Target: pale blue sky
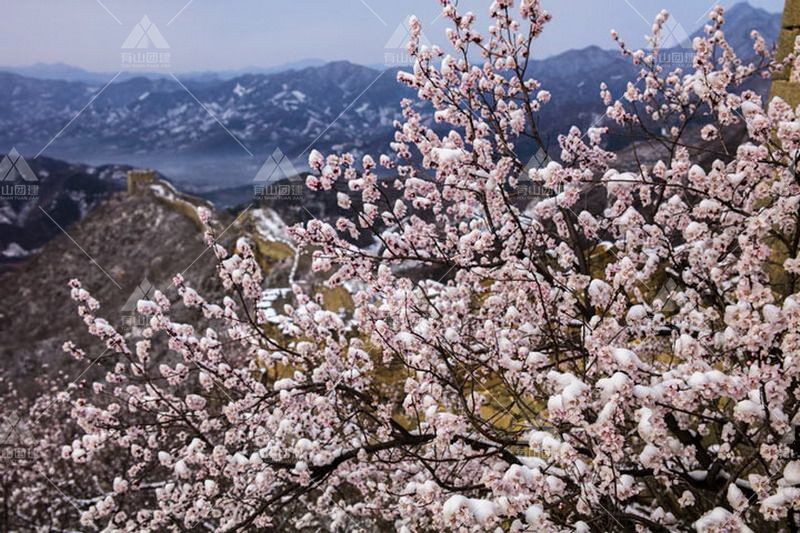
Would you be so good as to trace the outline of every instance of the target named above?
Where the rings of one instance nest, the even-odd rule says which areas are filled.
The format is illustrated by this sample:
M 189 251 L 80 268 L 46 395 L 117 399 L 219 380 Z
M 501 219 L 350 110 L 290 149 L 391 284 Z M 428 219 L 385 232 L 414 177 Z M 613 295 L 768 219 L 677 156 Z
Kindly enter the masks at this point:
M 344 59 L 363 64 L 383 63 L 386 44 L 399 24 L 411 13 L 418 15 L 425 24 L 424 32 L 432 42 L 442 42 L 443 21 L 433 22 L 440 10 L 437 0 L 67 0 L 3 0 L 3 30 L 0 34 L 0 65 L 19 66 L 39 62 L 62 62 L 97 71 L 119 71 L 120 46 L 137 23 L 146 13 L 170 44 L 171 70 L 184 71 L 237 69 L 249 66 L 267 67 L 309 58 Z M 609 30 L 614 27 L 632 44 L 640 44 L 650 27 L 643 19 L 650 21 L 661 8 L 669 9 L 689 33 L 701 25 L 708 10 L 716 3 L 703 0 L 543 0 L 543 4 L 555 17 L 539 44 L 536 56 L 543 57 L 568 49 L 595 45 L 610 48 Z M 473 10 L 484 20 L 489 0 L 461 0 L 461 5 Z M 751 4 L 774 12 L 782 10 L 783 0 L 750 0 Z M 721 4 L 730 8 L 737 0 L 726 0 Z

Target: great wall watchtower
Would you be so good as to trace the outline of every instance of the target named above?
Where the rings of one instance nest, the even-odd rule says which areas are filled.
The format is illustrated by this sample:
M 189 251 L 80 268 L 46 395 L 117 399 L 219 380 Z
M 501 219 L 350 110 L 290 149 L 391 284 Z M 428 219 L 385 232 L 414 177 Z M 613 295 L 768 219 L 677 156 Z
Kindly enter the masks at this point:
M 133 170 L 129 171 L 127 176 L 128 194 L 136 194 L 149 193 L 151 187 L 156 181 L 156 172 L 148 169 L 142 170 Z

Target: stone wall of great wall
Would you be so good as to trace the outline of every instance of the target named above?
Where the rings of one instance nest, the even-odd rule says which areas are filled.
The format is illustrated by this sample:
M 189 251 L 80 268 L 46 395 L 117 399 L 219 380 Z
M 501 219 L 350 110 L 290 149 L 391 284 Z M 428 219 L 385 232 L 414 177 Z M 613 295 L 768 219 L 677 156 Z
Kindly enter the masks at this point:
M 800 34 L 800 0 L 785 0 L 785 4 L 782 21 L 782 27 L 778 43 L 778 58 L 784 58 L 793 50 L 795 41 Z M 792 68 L 787 70 L 775 76 L 772 85 L 771 96 L 779 96 L 794 107 L 800 104 L 800 72 L 794 72 Z
M 214 207 L 208 201 L 179 192 L 170 184 L 159 179 L 155 171 L 146 169 L 128 171 L 127 182 L 128 195 L 151 196 L 157 201 L 167 206 L 171 209 L 187 217 L 202 231 L 206 228 L 198 216 L 197 207 L 205 207 L 210 209 Z

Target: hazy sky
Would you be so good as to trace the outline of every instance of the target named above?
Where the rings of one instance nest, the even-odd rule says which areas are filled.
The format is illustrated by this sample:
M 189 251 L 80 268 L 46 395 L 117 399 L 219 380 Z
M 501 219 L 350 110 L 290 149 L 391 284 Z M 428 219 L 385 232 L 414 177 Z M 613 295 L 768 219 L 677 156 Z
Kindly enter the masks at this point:
M 440 4 L 435 0 L 62 0 L 3 0 L 3 29 L 0 33 L 0 65 L 17 66 L 40 62 L 61 62 L 99 71 L 120 71 L 122 44 L 145 14 L 153 22 L 169 46 L 170 70 L 179 71 L 240 69 L 249 66 L 267 67 L 308 58 L 345 59 L 364 64 L 381 64 L 384 60 L 386 46 L 399 25 L 412 13 L 420 17 L 425 26 L 423 31 L 430 41 L 442 42 L 443 21 L 437 20 Z M 538 45 L 537 56 L 543 57 L 571 48 L 580 48 L 593 44 L 610 48 L 609 29 L 617 29 L 629 44 L 640 44 L 653 16 L 662 8 L 668 9 L 689 34 L 701 25 L 709 9 L 716 3 L 703 0 L 542 0 L 555 18 Z M 461 5 L 475 11 L 484 21 L 489 0 L 461 0 Z M 783 0 L 750 0 L 751 4 L 776 12 L 782 10 Z M 739 0 L 726 0 L 720 3 L 729 8 Z

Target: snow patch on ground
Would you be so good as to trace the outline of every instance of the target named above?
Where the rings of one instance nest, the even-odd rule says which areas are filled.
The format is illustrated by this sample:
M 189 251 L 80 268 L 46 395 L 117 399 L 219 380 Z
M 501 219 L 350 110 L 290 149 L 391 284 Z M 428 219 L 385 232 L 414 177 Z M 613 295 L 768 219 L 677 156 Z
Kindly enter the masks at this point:
M 286 224 L 274 210 L 259 208 L 251 210 L 251 216 L 257 231 L 261 237 L 267 240 L 272 240 L 293 246 L 288 237 Z
M 239 83 L 237 83 L 233 90 L 233 93 L 239 97 L 243 97 L 248 94 L 252 90 L 249 90 L 243 86 Z
M 18 244 L 13 242 L 8 245 L 4 251 L 0 253 L 3 257 L 10 258 L 22 258 L 31 254 Z

